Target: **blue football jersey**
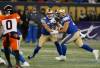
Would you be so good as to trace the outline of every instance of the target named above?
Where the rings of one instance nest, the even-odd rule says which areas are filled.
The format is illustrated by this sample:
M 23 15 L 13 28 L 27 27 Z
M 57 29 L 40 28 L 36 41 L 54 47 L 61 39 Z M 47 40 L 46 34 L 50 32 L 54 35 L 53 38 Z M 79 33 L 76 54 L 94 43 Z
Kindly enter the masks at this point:
M 61 20 L 61 24 L 64 25 L 65 22 L 68 22 L 69 24 L 68 28 L 66 32 L 67 34 L 71 34 L 77 32 L 78 30 L 78 28 L 74 23 L 69 15 L 64 16 Z
M 47 17 L 45 17 L 41 19 L 41 22 L 42 24 L 46 23 L 49 27 L 51 29 L 55 30 L 56 28 L 56 22 L 55 18 L 48 19 L 50 18 Z M 43 26 L 42 28 L 41 33 L 45 35 L 50 35 L 50 34 Z

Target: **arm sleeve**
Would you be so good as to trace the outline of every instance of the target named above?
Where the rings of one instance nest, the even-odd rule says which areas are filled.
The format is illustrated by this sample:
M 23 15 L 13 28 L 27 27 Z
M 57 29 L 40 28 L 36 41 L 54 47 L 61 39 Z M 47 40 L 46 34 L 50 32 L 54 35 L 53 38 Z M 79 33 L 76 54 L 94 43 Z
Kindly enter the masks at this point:
M 45 18 L 42 18 L 41 21 L 42 24 L 46 24 Z
M 68 17 L 64 17 L 63 20 L 63 22 L 67 22 L 71 19 Z

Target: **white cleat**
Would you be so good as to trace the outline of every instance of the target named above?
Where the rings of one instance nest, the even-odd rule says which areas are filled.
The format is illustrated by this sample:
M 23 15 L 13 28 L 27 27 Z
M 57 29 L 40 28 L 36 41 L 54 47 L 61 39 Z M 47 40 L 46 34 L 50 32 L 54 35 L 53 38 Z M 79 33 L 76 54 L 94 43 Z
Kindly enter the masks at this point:
M 0 64 L 5 64 L 6 66 L 6 61 L 0 57 Z
M 99 50 L 93 50 L 93 53 L 95 57 L 96 61 L 98 61 L 99 57 Z
M 29 63 L 25 61 L 21 66 L 26 67 L 30 66 L 30 64 Z
M 62 56 L 56 57 L 56 60 L 61 61 L 65 61 L 66 60 L 66 56 L 60 55 Z

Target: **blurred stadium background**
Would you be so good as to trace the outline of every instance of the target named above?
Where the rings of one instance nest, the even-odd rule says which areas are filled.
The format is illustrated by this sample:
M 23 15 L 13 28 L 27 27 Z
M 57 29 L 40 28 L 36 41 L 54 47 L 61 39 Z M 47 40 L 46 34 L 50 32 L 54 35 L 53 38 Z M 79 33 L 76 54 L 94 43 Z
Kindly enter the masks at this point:
M 45 17 L 45 12 L 48 8 L 53 10 L 55 14 L 60 8 L 66 10 L 66 13 L 69 13 L 71 16 L 73 20 L 77 24 L 80 29 L 84 31 L 83 33 L 86 34 L 88 30 L 89 31 L 90 31 L 87 35 L 87 39 L 84 40 L 84 42 L 88 42 L 91 46 L 92 47 L 96 48 L 100 50 L 100 15 L 100 0 L 0 0 L 0 10 L 2 10 L 5 5 L 10 4 L 8 5 L 12 5 L 16 8 L 13 8 L 18 12 L 21 17 L 21 23 L 18 27 L 22 34 L 21 49 L 23 52 L 24 57 L 25 55 L 25 59 L 32 65 L 28 68 L 100 68 L 100 59 L 97 63 L 94 59 L 93 55 L 88 53 L 81 49 L 80 49 L 72 43 L 68 45 L 68 47 L 67 60 L 64 62 L 60 62 L 55 60 L 55 57 L 59 54 L 57 54 L 55 46 L 50 42 L 46 43 L 42 50 L 40 52 L 35 59 L 32 59 L 31 61 L 27 59 L 27 56 L 31 54 L 35 46 L 37 41 L 40 36 L 41 23 L 40 20 L 44 15 Z M 0 65 L 0 68 L 5 68 L 5 66 L 4 65 Z M 2 57 L 5 58 L 3 53 L 0 52 Z M 0 39 L 0 46 L 2 45 Z M 13 60 L 12 60 L 12 62 L 16 62 Z M 13 59 L 13 57 L 11 58 Z

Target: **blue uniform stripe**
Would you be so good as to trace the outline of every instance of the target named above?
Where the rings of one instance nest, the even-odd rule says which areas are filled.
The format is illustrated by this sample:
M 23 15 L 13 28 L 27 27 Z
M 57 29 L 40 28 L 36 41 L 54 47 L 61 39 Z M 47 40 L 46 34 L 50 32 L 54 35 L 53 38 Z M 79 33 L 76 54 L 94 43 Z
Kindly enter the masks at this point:
M 73 38 L 74 34 L 70 34 L 64 38 L 61 42 L 61 44 L 65 44 L 67 42 L 72 38 Z

